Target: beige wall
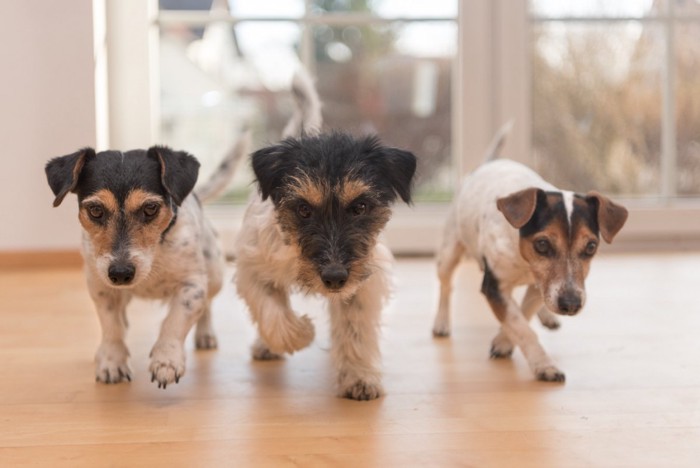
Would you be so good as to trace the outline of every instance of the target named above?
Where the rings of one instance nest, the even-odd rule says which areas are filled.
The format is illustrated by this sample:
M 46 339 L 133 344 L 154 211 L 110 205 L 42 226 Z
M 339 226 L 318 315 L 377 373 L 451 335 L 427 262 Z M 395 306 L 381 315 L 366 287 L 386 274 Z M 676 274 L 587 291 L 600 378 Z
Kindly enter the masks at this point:
M 0 135 L 2 166 L 0 170 L 0 251 L 63 249 L 78 248 L 79 236 L 75 196 L 68 196 L 60 208 L 52 208 L 53 196 L 46 182 L 43 167 L 50 157 L 70 153 L 83 146 L 95 146 L 95 109 L 92 2 L 88 0 L 30 0 L 3 2 L 0 36 Z

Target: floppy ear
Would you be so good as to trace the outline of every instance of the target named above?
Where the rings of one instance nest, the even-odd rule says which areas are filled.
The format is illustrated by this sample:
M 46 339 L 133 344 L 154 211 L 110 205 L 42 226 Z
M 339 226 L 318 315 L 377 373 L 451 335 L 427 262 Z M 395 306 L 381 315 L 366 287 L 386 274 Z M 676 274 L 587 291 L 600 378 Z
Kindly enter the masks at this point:
M 586 201 L 594 205 L 597 212 L 597 219 L 601 235 L 607 243 L 611 243 L 614 238 L 624 225 L 628 217 L 628 210 L 624 207 L 612 201 L 598 192 L 593 191 L 586 194 Z
M 163 186 L 178 206 L 193 189 L 197 181 L 200 164 L 195 157 L 183 151 L 174 151 L 167 147 L 161 146 L 150 147 L 147 153 L 148 156 L 154 158 L 159 162 L 161 170 L 161 182 Z
M 385 162 L 384 177 L 387 180 L 394 191 L 405 203 L 410 204 L 413 178 L 415 174 L 417 162 L 415 155 L 410 152 L 391 147 L 382 147 L 380 150 Z
M 510 195 L 497 200 L 497 209 L 502 212 L 508 222 L 514 227 L 518 229 L 522 228 L 532 217 L 536 208 L 539 194 L 543 190 L 533 187 L 516 192 Z
M 80 173 L 87 159 L 95 157 L 95 153 L 94 149 L 88 147 L 66 156 L 57 157 L 50 160 L 45 167 L 45 171 L 49 185 L 55 196 L 53 207 L 59 206 L 68 192 L 74 191 L 78 183 Z
M 251 162 L 263 201 L 270 197 L 276 205 L 279 202 L 280 194 L 279 188 L 283 185 L 284 179 L 295 167 L 294 158 L 292 157 L 291 146 L 296 140 L 288 139 L 283 144 L 271 146 L 258 150 L 251 155 Z

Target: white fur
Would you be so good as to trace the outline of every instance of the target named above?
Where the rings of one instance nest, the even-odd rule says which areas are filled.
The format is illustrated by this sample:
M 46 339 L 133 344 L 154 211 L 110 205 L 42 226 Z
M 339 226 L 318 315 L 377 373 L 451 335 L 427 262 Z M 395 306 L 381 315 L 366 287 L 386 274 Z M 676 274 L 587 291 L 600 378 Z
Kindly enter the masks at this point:
M 255 196 L 248 207 L 235 248 L 237 269 L 235 277 L 238 293 L 248 304 L 253 321 L 257 324 L 259 336 L 251 351 L 255 359 L 275 359 L 286 353 L 290 354 L 308 346 L 314 340 L 314 326 L 307 316 L 299 316 L 291 308 L 288 295 L 300 288 L 297 281 L 298 259 L 295 247 L 287 244 L 277 222 L 273 204 Z M 382 308 L 390 293 L 390 269 L 393 258 L 386 247 L 378 242 L 367 262 L 372 274 L 352 291 L 339 294 L 327 294 L 331 319 L 332 339 L 331 353 L 338 375 L 338 394 L 355 399 L 373 399 L 382 395 L 379 340 L 379 321 Z
M 184 339 L 193 325 L 197 323 L 195 338 L 197 346 L 201 348 L 216 348 L 216 338 L 211 327 L 210 302 L 222 287 L 224 261 L 212 227 L 203 217 L 200 204 L 190 195 L 178 210 L 178 219 L 165 237 L 163 242 L 153 246 L 148 251 L 134 250 L 129 254 L 137 268 L 137 274 L 130 286 L 114 287 L 105 275 L 109 264 L 104 256 L 96 257 L 88 235 L 84 235 L 82 249 L 85 260 L 88 288 L 95 304 L 102 327 L 103 339 L 95 357 L 96 365 L 96 379 L 108 383 L 131 379 L 131 371 L 128 365 L 128 351 L 124 341 L 126 330 L 126 308 L 132 297 L 166 300 L 169 304 L 169 311 L 162 324 L 160 334 L 151 352 L 150 372 L 159 385 L 164 387 L 169 383 L 178 381 L 185 371 Z M 205 258 L 203 252 L 206 248 L 210 253 L 210 258 Z
M 501 325 L 501 331 L 493 342 L 492 355 L 500 357 L 511 354 L 514 344 L 520 347 L 531 368 L 540 379 L 551 380 L 563 379 L 563 375 L 545 352 L 528 323 L 529 318 L 542 307 L 542 296 L 534 286 L 535 281 L 527 263 L 520 254 L 518 230 L 513 228 L 497 208 L 496 200 L 526 188 L 537 187 L 547 191 L 559 191 L 526 166 L 511 160 L 495 160 L 482 165 L 465 179 L 449 213 L 440 248 L 437 255 L 438 271 L 441 286 L 439 305 L 432 332 L 437 336 L 447 336 L 450 332 L 450 299 L 452 275 L 462 256 L 473 257 L 484 269 L 484 259 L 499 283 L 501 293 L 506 303 L 506 315 Z M 512 298 L 513 289 L 521 285 L 531 285 L 523 304 L 519 306 Z M 559 327 L 555 317 L 543 313 L 539 315 L 553 328 Z M 548 304 L 556 304 L 555 293 L 558 291 L 544 291 L 544 297 Z

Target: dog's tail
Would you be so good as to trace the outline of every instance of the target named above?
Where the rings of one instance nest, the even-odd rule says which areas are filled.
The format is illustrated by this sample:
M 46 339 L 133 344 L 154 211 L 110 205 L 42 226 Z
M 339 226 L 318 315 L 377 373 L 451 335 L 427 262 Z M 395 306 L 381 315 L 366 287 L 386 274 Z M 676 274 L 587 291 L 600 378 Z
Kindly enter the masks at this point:
M 501 150 L 505 142 L 506 138 L 512 129 L 514 122 L 513 120 L 510 120 L 499 129 L 495 136 L 490 143 L 485 153 L 484 162 L 489 162 L 494 160 L 498 158 Z
M 322 124 L 321 101 L 315 87 L 312 79 L 306 70 L 302 66 L 295 74 L 292 81 L 292 92 L 296 105 L 294 113 L 284 129 L 282 135 L 283 138 L 294 137 L 305 135 L 312 135 L 320 132 Z
M 250 152 L 252 144 L 252 135 L 250 130 L 246 130 L 228 152 L 210 178 L 202 186 L 195 188 L 195 194 L 202 203 L 216 199 L 225 191 L 229 183 L 232 179 L 240 163 Z

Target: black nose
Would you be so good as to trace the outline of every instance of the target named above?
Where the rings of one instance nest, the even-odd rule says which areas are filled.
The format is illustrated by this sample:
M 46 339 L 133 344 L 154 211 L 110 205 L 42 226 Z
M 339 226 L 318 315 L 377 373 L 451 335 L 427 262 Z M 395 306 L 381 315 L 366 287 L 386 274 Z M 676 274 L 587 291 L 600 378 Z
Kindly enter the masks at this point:
M 127 263 L 115 263 L 111 264 L 108 270 L 108 276 L 111 282 L 116 285 L 124 285 L 128 284 L 133 280 L 135 273 L 135 268 L 133 264 Z
M 582 305 L 581 297 L 577 294 L 573 293 L 565 293 L 558 297 L 558 306 L 560 313 L 568 315 L 572 315 L 576 313 L 581 309 Z
M 346 268 L 339 264 L 335 264 L 324 267 L 321 272 L 321 278 L 326 288 L 333 290 L 337 290 L 343 287 L 347 280 L 348 276 L 348 272 Z

